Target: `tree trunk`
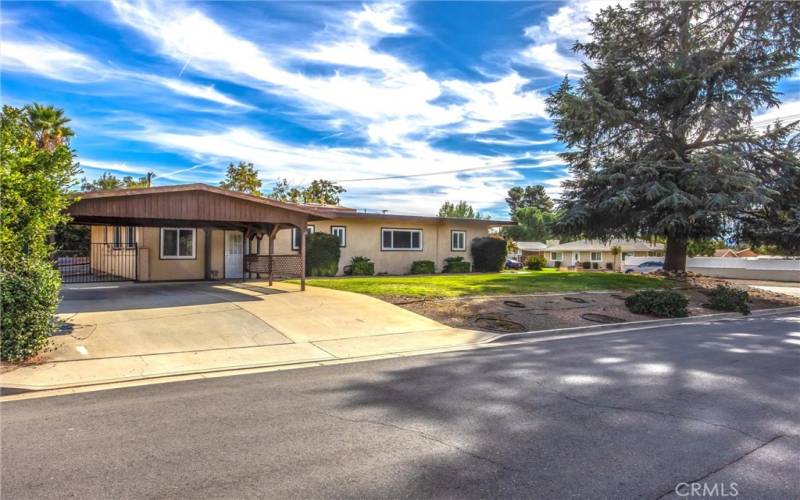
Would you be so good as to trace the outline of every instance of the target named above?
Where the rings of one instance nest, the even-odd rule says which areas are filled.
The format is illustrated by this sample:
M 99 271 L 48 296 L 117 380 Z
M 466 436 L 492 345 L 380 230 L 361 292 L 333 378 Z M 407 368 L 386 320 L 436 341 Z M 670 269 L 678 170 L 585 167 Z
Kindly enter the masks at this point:
M 684 237 L 668 237 L 666 245 L 666 248 L 664 264 L 664 270 L 669 271 L 686 271 L 686 266 L 688 239 Z

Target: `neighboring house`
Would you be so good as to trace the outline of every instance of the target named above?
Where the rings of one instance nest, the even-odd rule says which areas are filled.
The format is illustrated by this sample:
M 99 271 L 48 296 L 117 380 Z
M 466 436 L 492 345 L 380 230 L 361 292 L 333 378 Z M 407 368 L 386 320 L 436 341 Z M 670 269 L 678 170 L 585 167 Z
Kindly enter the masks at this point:
M 562 243 L 557 240 L 549 240 L 545 243 L 537 242 L 516 242 L 517 246 L 521 249 L 527 248 L 527 250 L 521 250 L 523 260 L 532 255 L 540 255 L 545 257 L 548 267 L 553 267 L 555 262 L 560 262 L 562 266 L 570 267 L 582 262 L 590 262 L 592 266 L 595 262 L 598 268 L 605 269 L 609 263 L 618 269 L 621 265 L 622 260 L 627 256 L 662 256 L 664 251 L 664 245 L 660 243 L 651 243 L 641 240 L 629 240 L 613 239 L 606 242 L 598 240 L 580 240 Z M 612 248 L 617 246 L 621 247 L 621 254 L 615 259 Z
M 458 255 L 471 262 L 470 243 L 474 238 L 488 235 L 492 227 L 513 224 L 509 222 L 472 219 L 366 213 L 345 207 L 289 203 L 230 191 L 201 184 L 84 193 L 69 209 L 75 223 L 92 225 L 90 264 L 80 272 L 91 276 L 88 282 L 109 279 L 134 279 L 140 281 L 234 279 L 253 276 L 286 277 L 305 277 L 305 234 L 322 231 L 339 237 L 341 250 L 339 275 L 354 256 L 366 256 L 374 262 L 376 273 L 406 274 L 415 260 L 432 260 L 440 272 L 445 258 Z
M 736 258 L 755 257 L 760 255 L 748 248 L 747 249 L 739 250 L 725 248 L 723 249 L 717 249 L 712 257 Z

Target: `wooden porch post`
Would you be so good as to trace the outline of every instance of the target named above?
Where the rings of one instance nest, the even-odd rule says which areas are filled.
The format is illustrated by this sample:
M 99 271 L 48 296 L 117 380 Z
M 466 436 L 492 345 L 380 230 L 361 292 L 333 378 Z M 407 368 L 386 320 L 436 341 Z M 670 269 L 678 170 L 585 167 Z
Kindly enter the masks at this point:
M 247 274 L 247 270 L 246 257 L 249 252 L 249 246 L 248 231 L 243 229 L 242 233 L 243 237 L 242 250 L 242 281 L 245 282 L 245 275 Z
M 304 221 L 300 229 L 301 233 L 300 238 L 300 257 L 301 261 L 300 264 L 301 272 L 300 283 L 301 281 L 300 290 L 305 292 L 305 286 L 306 268 L 305 270 L 306 245 L 307 221 Z
M 273 275 L 274 253 L 274 243 L 276 234 L 280 227 L 277 223 L 271 229 L 268 238 L 268 249 L 269 253 L 268 262 L 268 283 L 271 287 L 273 283 Z

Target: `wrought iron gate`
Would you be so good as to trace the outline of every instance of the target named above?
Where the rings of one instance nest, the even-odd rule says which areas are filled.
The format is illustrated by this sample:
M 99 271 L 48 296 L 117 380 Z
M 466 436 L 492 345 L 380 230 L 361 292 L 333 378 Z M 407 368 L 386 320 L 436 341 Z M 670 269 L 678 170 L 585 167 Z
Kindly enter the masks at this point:
M 138 246 L 134 243 L 115 244 L 111 243 L 91 243 L 86 250 L 63 250 L 56 253 L 55 264 L 60 273 L 62 282 L 69 283 L 107 282 L 112 281 L 131 281 L 137 279 L 138 269 Z

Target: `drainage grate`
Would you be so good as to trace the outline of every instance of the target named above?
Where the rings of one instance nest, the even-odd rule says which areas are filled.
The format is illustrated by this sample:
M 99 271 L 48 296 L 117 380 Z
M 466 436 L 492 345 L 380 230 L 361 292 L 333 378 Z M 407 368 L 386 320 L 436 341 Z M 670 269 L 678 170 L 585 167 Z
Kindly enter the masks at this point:
M 586 313 L 581 315 L 581 319 L 582 318 L 589 321 L 608 324 L 625 322 L 626 320 L 619 318 L 602 314 L 594 313 Z

